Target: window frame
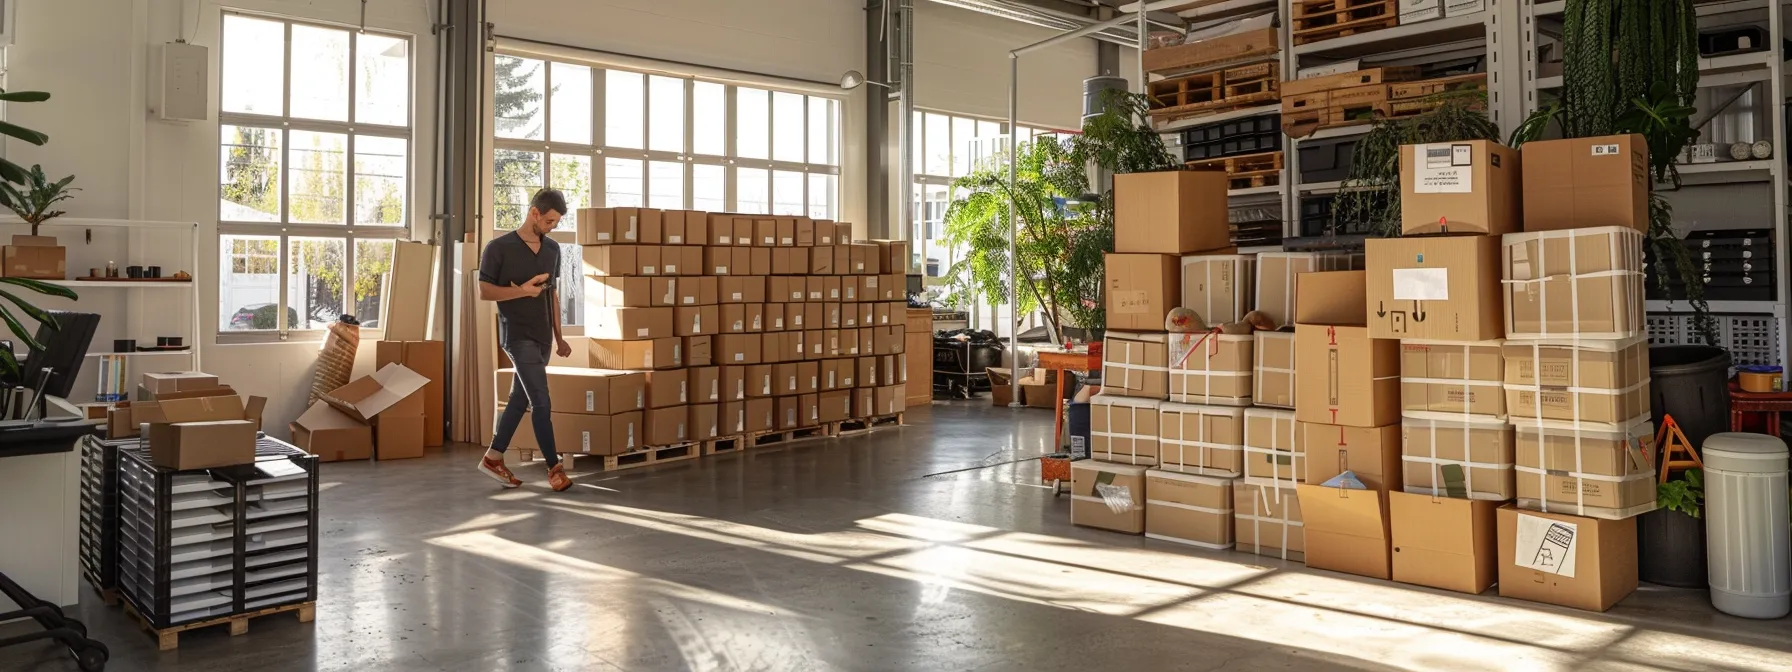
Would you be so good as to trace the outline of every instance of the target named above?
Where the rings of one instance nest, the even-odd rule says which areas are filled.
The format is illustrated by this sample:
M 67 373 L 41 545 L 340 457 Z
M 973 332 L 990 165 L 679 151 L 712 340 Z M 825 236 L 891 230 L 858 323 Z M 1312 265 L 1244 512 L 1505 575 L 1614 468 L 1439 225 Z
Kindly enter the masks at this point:
M 638 161 L 641 167 L 640 207 L 653 207 L 653 164 L 679 164 L 682 178 L 679 209 L 696 210 L 696 165 L 722 168 L 724 212 L 739 212 L 739 170 L 765 169 L 768 183 L 767 214 L 776 207 L 770 188 L 772 176 L 779 171 L 801 175 L 803 212 L 808 215 L 816 203 L 811 192 L 811 175 L 833 175 L 833 193 L 824 200 L 833 218 L 841 214 L 846 94 L 832 95 L 795 85 L 780 86 L 769 81 L 742 81 L 645 62 L 621 64 L 602 58 L 602 54 L 552 53 L 502 44 L 489 51 L 487 73 L 495 73 L 497 57 L 519 58 L 543 63 L 543 84 L 540 114 L 544 131 L 540 139 L 498 138 L 495 123 L 482 134 L 485 145 L 486 194 L 490 197 L 478 228 L 484 242 L 513 229 L 497 227 L 497 154 L 505 151 L 541 154 L 540 183 L 547 187 L 564 187 L 553 182 L 552 168 L 555 156 L 577 155 L 589 157 L 591 164 L 588 207 L 608 207 L 608 159 Z M 591 79 L 591 144 L 556 142 L 553 137 L 554 62 L 588 67 Z M 642 148 L 610 146 L 607 141 L 608 71 L 641 74 Z M 652 150 L 655 119 L 652 91 L 655 77 L 682 81 L 682 151 Z M 766 91 L 767 159 L 742 158 L 738 151 L 737 92 L 742 88 Z M 698 153 L 696 143 L 698 83 L 722 86 L 722 155 Z M 776 126 L 775 93 L 801 95 L 802 131 L 799 136 L 803 161 L 775 161 Z M 827 110 L 832 116 L 822 136 L 830 144 L 820 155 L 834 163 L 808 163 L 814 138 L 813 99 L 830 100 Z M 562 326 L 566 336 L 583 335 L 582 314 L 577 308 Z M 488 124 L 496 117 L 493 104 L 498 84 L 494 75 L 486 84 Z M 564 226 L 549 235 L 563 244 L 576 244 L 576 230 Z
M 229 221 L 224 217 L 221 197 L 217 213 L 218 263 L 230 253 L 221 242 L 228 235 L 278 239 L 276 329 L 232 331 L 222 318 L 216 329 L 217 344 L 228 344 L 323 340 L 325 328 L 297 329 L 287 323 L 287 312 L 292 309 L 288 290 L 293 240 L 311 238 L 339 239 L 343 241 L 343 306 L 353 309 L 357 242 L 409 240 L 419 204 L 414 189 L 416 183 L 417 36 L 402 31 L 365 29 L 351 25 L 222 8 L 218 27 L 218 87 L 225 87 L 223 62 L 228 18 L 232 16 L 283 24 L 282 109 L 279 115 L 224 111 L 222 95 L 216 103 L 218 121 L 214 129 L 213 148 L 222 164 L 223 129 L 228 126 L 266 129 L 280 133 L 280 205 L 278 222 Z M 293 26 L 302 26 L 345 31 L 349 36 L 346 58 L 347 118 L 344 122 L 292 117 Z M 312 224 L 291 222 L 291 135 L 294 130 L 343 135 L 344 214 L 342 224 Z M 402 40 L 406 46 L 406 118 L 411 122 L 404 126 L 357 122 L 359 33 Z M 402 221 L 396 225 L 361 225 L 356 223 L 356 138 L 363 136 L 400 140 L 405 143 L 405 171 L 400 188 L 405 204 Z M 363 331 L 376 340 L 384 334 L 384 324 Z M 222 309 L 225 276 L 219 273 L 217 286 Z

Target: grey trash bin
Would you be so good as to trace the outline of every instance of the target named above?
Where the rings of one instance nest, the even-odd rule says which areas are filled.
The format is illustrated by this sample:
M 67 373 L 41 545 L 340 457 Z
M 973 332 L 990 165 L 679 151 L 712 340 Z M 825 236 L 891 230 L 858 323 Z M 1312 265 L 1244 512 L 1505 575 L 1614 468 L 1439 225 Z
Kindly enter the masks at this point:
M 1792 609 L 1792 548 L 1789 544 L 1788 448 L 1780 439 L 1762 434 L 1726 432 L 1712 435 L 1705 441 L 1701 455 L 1705 466 L 1707 541 L 1710 595 L 1714 608 L 1729 614 L 1749 618 L 1771 619 L 1786 616 Z

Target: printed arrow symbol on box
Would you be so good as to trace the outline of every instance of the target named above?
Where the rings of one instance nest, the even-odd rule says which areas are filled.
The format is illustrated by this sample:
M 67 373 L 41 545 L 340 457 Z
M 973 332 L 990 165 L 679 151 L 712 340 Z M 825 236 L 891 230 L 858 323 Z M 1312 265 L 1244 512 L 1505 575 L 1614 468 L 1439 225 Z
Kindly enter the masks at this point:
M 1377 317 L 1386 317 L 1385 302 L 1378 301 Z
M 1415 300 L 1414 303 L 1414 310 L 1413 315 L 1414 321 L 1419 322 L 1425 321 L 1425 314 L 1422 308 L 1422 302 Z

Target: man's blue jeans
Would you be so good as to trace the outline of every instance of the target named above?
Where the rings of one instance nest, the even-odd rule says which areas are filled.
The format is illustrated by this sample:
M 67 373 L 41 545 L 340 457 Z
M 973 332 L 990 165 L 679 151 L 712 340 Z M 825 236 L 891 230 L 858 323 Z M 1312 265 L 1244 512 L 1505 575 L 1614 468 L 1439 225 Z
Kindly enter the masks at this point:
M 507 450 L 525 411 L 529 411 L 537 444 L 548 466 L 552 467 L 558 463 L 551 417 L 551 406 L 545 369 L 551 355 L 550 346 L 530 341 L 519 341 L 504 346 L 505 351 L 511 360 L 516 372 L 507 404 L 496 425 L 491 449 L 501 453 Z

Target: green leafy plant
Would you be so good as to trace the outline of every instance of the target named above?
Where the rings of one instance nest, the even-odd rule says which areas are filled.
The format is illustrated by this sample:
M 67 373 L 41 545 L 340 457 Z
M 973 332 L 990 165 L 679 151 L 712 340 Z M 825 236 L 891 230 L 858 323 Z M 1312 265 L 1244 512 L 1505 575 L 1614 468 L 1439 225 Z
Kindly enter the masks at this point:
M 26 179 L 17 186 L 0 180 L 0 204 L 10 209 L 31 226 L 32 236 L 38 235 L 41 225 L 51 219 L 64 215 L 64 211 L 51 209 L 55 204 L 74 198 L 72 193 L 80 189 L 67 187 L 75 179 L 73 174 L 53 183 L 48 179 L 40 165 L 33 165 L 26 175 Z
M 1375 120 L 1370 131 L 1358 141 L 1354 151 L 1351 172 L 1342 183 L 1333 209 L 1335 221 L 1366 223 L 1370 232 L 1393 237 L 1401 235 L 1400 194 L 1400 146 L 1412 144 L 1477 140 L 1499 140 L 1498 128 L 1485 116 L 1485 91 L 1451 91 L 1429 97 L 1439 105 L 1431 111 L 1411 117 Z
M 1692 468 L 1680 473 L 1679 477 L 1658 485 L 1657 506 L 1661 509 L 1681 512 L 1693 518 L 1701 518 L 1705 495 L 1702 469 Z
M 0 322 L 4 322 L 11 334 L 30 351 L 39 352 L 46 349 L 24 325 L 13 312 L 13 307 L 40 323 L 55 328 L 57 324 L 53 316 L 7 288 L 15 287 L 45 295 L 56 296 L 73 300 L 79 298 L 73 291 L 64 286 L 24 278 L 0 277 L 0 298 L 12 304 L 0 303 Z M 10 348 L 0 348 L 0 386 L 9 386 L 21 383 L 21 370 L 18 361 Z
M 58 327 L 52 315 L 8 289 L 14 287 L 40 294 L 75 300 L 79 297 L 67 287 L 31 279 L 0 277 L 0 317 L 12 335 L 31 352 L 42 352 L 44 347 L 13 312 L 15 307 L 25 315 L 53 329 Z M 36 165 L 29 171 L 5 158 L 0 158 L 0 193 L 4 193 L 8 207 L 14 207 L 13 193 L 18 193 L 14 185 L 21 185 L 34 192 L 36 184 L 43 183 L 47 193 L 50 184 Z M 21 371 L 16 357 L 9 348 L 0 348 L 0 387 L 20 384 Z M 40 146 L 47 143 L 49 135 L 0 120 L 0 134 Z M 0 102 L 30 103 L 47 101 L 51 96 L 44 92 L 0 92 Z M 21 211 L 20 216 L 31 223 L 34 236 L 42 220 L 62 214 L 58 212 L 34 222 Z M 67 198 L 55 198 L 52 193 L 39 211 L 40 216 L 51 205 Z M 73 176 L 55 183 L 55 191 L 63 191 Z

